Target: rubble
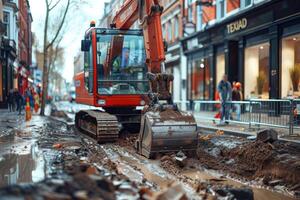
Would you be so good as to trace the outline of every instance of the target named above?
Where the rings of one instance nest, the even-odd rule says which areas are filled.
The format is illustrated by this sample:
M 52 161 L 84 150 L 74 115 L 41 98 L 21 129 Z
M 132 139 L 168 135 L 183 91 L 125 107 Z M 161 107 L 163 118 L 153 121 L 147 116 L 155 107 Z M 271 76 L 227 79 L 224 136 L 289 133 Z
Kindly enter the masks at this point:
M 138 135 L 123 134 L 116 144 L 110 144 L 98 145 L 95 141 L 77 134 L 75 130 L 68 128 L 62 123 L 52 121 L 35 127 L 31 126 L 31 131 L 21 130 L 16 136 L 27 140 L 31 137 L 36 137 L 38 146 L 46 157 L 45 179 L 36 183 L 10 186 L 0 189 L 0 199 L 14 198 L 43 199 L 141 199 L 149 200 L 166 199 L 190 199 L 190 192 L 195 192 L 196 198 L 203 199 L 253 199 L 253 191 L 250 187 L 245 188 L 241 183 L 234 185 L 228 180 L 228 176 L 235 178 L 241 182 L 258 183 L 283 192 L 288 188 L 294 196 L 299 195 L 299 157 L 300 147 L 274 140 L 274 139 L 251 141 L 234 137 L 230 138 L 221 131 L 214 134 L 200 135 L 200 141 L 197 156 L 191 157 L 183 152 L 165 154 L 155 160 L 149 162 L 136 154 L 133 147 Z M 142 167 L 151 163 L 152 167 L 148 171 Z M 221 173 L 221 175 L 209 175 L 209 171 Z M 20 147 L 12 145 L 11 149 L 15 151 Z M 28 151 L 31 145 L 26 143 Z
M 266 129 L 262 130 L 258 132 L 257 131 L 257 135 L 256 140 L 259 141 L 266 142 L 264 143 L 268 142 L 272 143 L 278 140 L 278 133 L 273 129 Z

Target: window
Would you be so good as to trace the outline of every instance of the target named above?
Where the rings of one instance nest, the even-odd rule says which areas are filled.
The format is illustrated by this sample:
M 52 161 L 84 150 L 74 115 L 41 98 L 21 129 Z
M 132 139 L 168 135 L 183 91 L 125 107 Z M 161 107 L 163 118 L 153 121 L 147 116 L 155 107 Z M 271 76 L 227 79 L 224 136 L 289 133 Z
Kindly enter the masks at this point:
M 198 60 L 194 60 L 189 67 L 188 75 L 189 77 L 188 82 L 189 80 L 188 86 L 189 84 L 189 93 L 188 95 L 190 100 L 207 100 L 211 99 L 210 97 L 211 79 L 211 75 L 209 63 L 209 59 L 207 58 L 203 58 Z
M 245 81 L 245 98 L 249 99 L 252 98 L 259 98 L 268 99 L 269 97 L 269 43 L 263 43 L 261 44 L 249 47 L 248 46 L 245 50 L 245 75 L 244 73 Z
M 188 9 L 188 22 L 193 22 L 193 9 L 192 0 L 188 0 L 188 5 L 187 3 Z
M 252 5 L 253 1 L 254 0 L 242 0 L 241 3 L 241 7 L 245 7 L 244 8 Z
M 179 37 L 179 22 L 178 17 L 175 17 L 174 22 L 174 35 L 175 39 L 178 39 Z
M 215 84 L 218 85 L 218 84 L 222 79 L 222 77 L 225 73 L 225 54 L 223 53 L 218 55 L 217 54 L 216 61 L 216 80 Z
M 197 6 L 197 31 L 201 30 L 202 28 L 202 6 L 198 5 L 200 6 Z
M 226 1 L 224 0 L 217 0 L 217 19 L 221 19 L 224 18 L 224 17 L 226 13 Z
M 163 38 L 166 39 L 166 24 L 163 24 L 162 27 L 163 34 Z
M 282 58 L 283 58 L 281 62 L 281 97 L 293 96 L 291 95 L 299 97 L 298 96 L 300 95 L 299 88 L 299 79 L 296 78 L 298 73 L 298 77 L 299 76 L 300 70 L 300 34 L 290 36 L 282 39 Z
M 9 31 L 10 27 L 10 13 L 5 11 L 3 13 L 3 21 L 5 28 L 4 36 L 8 37 L 9 39 L 10 33 L 10 29 Z
M 173 33 L 172 29 L 172 25 L 171 21 L 169 22 L 168 23 L 167 31 L 168 35 L 168 41 L 172 41 L 172 31 Z
M 143 34 L 140 32 L 136 34 L 131 34 L 105 33 L 101 33 L 97 34 L 97 59 L 98 93 L 102 95 L 121 94 L 145 94 L 149 90 L 149 86 L 148 81 L 146 75 L 147 71 L 147 67 L 145 63 L 146 57 L 145 52 Z

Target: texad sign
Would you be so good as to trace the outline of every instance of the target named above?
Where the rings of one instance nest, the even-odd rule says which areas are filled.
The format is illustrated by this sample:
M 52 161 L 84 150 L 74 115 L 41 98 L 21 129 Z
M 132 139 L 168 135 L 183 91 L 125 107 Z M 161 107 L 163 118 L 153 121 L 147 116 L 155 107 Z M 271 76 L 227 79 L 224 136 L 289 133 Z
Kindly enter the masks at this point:
M 230 34 L 231 34 L 236 32 L 247 28 L 248 23 L 246 18 L 242 18 L 227 25 L 227 33 Z

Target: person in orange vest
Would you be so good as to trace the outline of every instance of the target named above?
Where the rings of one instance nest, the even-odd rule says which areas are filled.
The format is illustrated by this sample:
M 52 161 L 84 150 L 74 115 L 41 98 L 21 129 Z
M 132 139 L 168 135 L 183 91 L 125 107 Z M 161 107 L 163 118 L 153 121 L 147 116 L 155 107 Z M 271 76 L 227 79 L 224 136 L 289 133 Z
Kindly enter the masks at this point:
M 38 93 L 34 92 L 34 109 L 35 113 L 37 113 L 39 109 L 40 105 L 40 101 Z
M 219 104 L 215 104 L 215 106 L 218 110 L 219 111 L 215 114 L 214 118 L 217 119 L 221 119 L 221 109 L 220 111 L 221 107 L 221 104 L 217 103 Z M 216 91 L 215 94 L 215 101 L 220 101 L 219 93 Z M 213 123 L 215 123 L 215 120 L 213 120 Z
M 26 121 L 30 121 L 32 116 L 31 115 L 31 110 L 29 97 L 26 98 L 25 114 L 25 119 Z

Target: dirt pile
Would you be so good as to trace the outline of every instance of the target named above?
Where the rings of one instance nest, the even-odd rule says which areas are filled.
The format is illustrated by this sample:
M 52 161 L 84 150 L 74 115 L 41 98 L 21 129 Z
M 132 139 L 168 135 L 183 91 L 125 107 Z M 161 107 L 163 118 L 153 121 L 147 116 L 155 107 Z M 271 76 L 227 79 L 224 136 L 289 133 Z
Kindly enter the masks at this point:
M 271 145 L 268 143 L 264 143 L 260 141 L 256 141 L 256 142 L 247 143 L 247 144 L 240 146 L 230 150 L 223 150 L 221 155 L 228 159 L 234 159 L 236 164 L 234 165 L 239 166 L 235 169 L 238 174 L 248 177 L 250 177 L 255 176 L 257 171 L 261 170 L 267 165 L 274 160 L 276 154 L 273 150 Z
M 262 179 L 264 184 L 275 187 L 282 186 L 286 187 L 297 192 L 300 188 L 299 184 L 300 180 L 300 153 L 299 148 L 291 144 L 278 141 L 271 143 L 259 141 L 246 142 L 246 143 L 239 145 L 234 148 L 226 148 L 226 146 L 216 146 L 213 142 L 206 140 L 201 140 L 197 154 L 199 160 L 203 166 L 217 170 L 221 170 L 229 173 L 233 176 L 237 176 L 240 178 L 248 180 L 257 180 Z M 208 151 L 208 149 L 214 149 L 213 150 Z

